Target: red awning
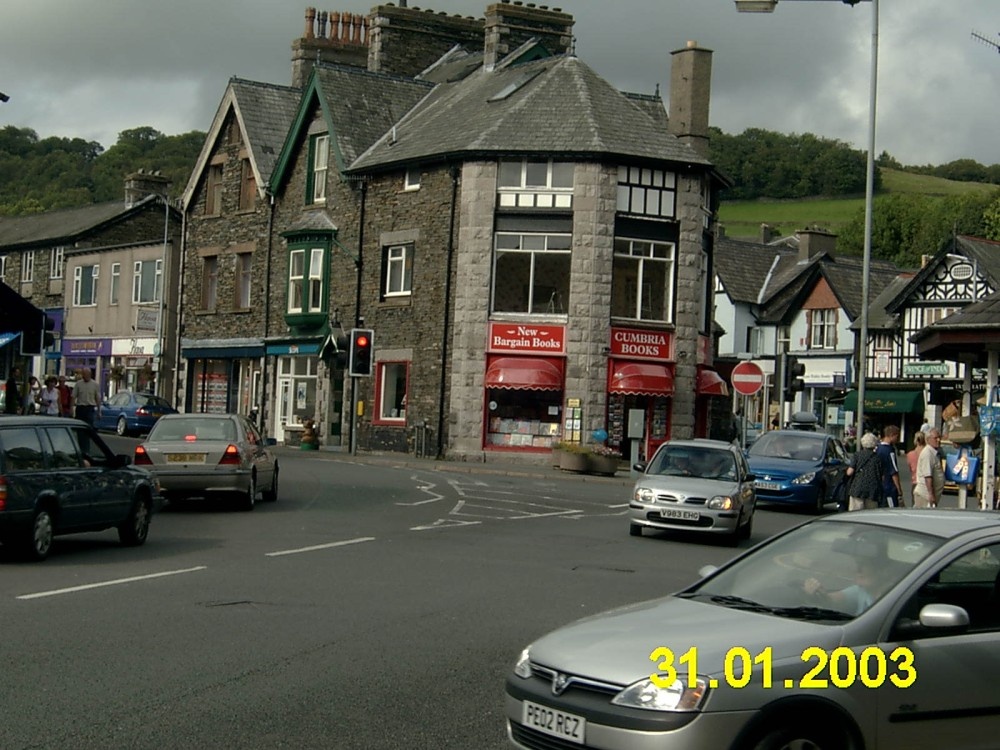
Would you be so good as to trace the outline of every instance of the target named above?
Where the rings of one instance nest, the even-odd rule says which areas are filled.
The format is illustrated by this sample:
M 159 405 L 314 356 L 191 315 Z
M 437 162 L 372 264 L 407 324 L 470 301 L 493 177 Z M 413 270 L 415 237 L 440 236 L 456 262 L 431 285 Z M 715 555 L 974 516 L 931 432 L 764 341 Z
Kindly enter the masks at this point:
M 669 366 L 652 363 L 624 362 L 615 364 L 610 381 L 609 392 L 636 395 L 671 395 L 674 391 L 674 380 L 672 371 Z
M 727 397 L 729 393 L 727 385 L 724 379 L 714 370 L 706 368 L 699 368 L 697 379 L 697 391 L 698 395 Z
M 488 388 L 526 390 L 563 390 L 563 373 L 562 360 L 530 357 L 499 357 L 491 360 L 486 373 L 485 386 Z

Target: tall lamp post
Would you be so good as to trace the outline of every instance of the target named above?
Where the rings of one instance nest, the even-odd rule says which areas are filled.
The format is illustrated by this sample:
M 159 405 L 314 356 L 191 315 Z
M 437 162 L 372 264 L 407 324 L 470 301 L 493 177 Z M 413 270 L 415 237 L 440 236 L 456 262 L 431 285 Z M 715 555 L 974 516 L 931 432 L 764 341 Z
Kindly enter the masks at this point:
M 856 420 L 857 440 L 863 435 L 867 365 L 871 250 L 875 162 L 875 146 L 878 63 L 879 0 L 869 0 L 872 6 L 870 84 L 866 184 L 861 309 L 860 316 L 860 343 L 857 361 L 857 405 Z M 734 0 L 738 12 L 772 13 L 776 7 L 778 0 Z M 853 6 L 862 0 L 840 0 L 845 4 Z

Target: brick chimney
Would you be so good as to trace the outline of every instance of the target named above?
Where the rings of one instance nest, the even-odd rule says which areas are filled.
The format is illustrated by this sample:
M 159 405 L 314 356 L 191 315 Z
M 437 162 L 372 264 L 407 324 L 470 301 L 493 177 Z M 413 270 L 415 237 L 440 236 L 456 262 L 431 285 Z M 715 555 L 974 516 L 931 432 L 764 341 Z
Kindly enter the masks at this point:
M 414 77 L 425 70 L 457 44 L 471 50 L 478 49 L 482 43 L 483 25 L 482 19 L 452 15 L 402 6 L 388 4 L 375 7 L 368 18 L 370 43 L 368 49 L 367 67 L 369 71 Z
M 537 6 L 533 3 L 526 3 L 516 0 L 510 3 L 496 3 L 488 6 L 485 13 L 484 68 L 490 72 L 506 55 L 531 39 L 536 37 L 548 51 L 554 54 L 562 54 L 572 50 L 574 20 L 572 15 L 565 13 L 559 8 L 549 8 L 545 5 Z
M 799 241 L 798 256 L 799 261 L 807 261 L 820 255 L 826 254 L 833 255 L 836 247 L 836 235 L 821 229 L 813 228 L 809 228 L 801 230 L 797 230 L 796 235 Z
M 697 42 L 688 41 L 685 48 L 672 52 L 670 103 L 668 126 L 670 132 L 705 156 L 708 157 L 709 127 L 709 115 L 712 57 L 713 51 L 698 47 Z
M 319 11 L 311 7 L 306 9 L 304 36 L 292 42 L 292 87 L 302 88 L 308 80 L 314 65 L 317 61 L 344 64 L 363 68 L 367 66 L 369 35 L 368 19 L 361 14 Z
M 148 196 L 155 195 L 169 197 L 170 179 L 161 175 L 159 171 L 155 172 L 146 172 L 141 168 L 138 172 L 127 175 L 125 179 L 125 208 L 131 208 Z

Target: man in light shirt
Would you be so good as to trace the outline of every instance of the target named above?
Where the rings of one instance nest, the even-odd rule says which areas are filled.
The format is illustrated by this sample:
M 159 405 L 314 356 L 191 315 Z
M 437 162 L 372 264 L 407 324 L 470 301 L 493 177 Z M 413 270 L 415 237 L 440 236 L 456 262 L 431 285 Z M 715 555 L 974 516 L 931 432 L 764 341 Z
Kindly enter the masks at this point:
M 83 368 L 81 379 L 73 384 L 72 404 L 76 418 L 86 422 L 93 427 L 100 414 L 100 390 L 97 382 L 93 380 L 91 368 Z
M 940 444 L 940 434 L 937 429 L 931 428 L 926 435 L 926 445 L 918 457 L 914 491 L 914 507 L 936 507 L 942 495 L 944 484 L 944 476 L 938 451 Z

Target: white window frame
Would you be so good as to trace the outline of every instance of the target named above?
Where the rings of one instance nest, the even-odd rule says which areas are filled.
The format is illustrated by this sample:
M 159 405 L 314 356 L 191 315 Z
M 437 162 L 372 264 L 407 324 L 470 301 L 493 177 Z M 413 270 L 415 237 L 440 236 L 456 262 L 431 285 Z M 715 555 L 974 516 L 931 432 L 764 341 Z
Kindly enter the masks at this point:
M 52 247 L 50 258 L 50 279 L 62 279 L 64 274 L 65 256 L 65 246 Z
M 636 267 L 635 282 L 635 295 L 636 305 L 629 316 L 614 315 L 623 319 L 672 323 L 674 312 L 673 290 L 675 279 L 677 246 L 672 242 L 623 237 L 614 237 L 614 257 L 616 266 L 623 262 L 633 262 Z M 645 291 L 652 288 L 645 280 L 648 271 L 647 264 L 662 264 L 666 271 L 664 281 L 664 306 L 663 317 L 653 315 L 651 307 L 646 315 L 644 304 L 646 298 Z M 618 285 L 614 278 L 611 286 L 614 291 Z M 660 250 L 666 250 L 666 255 L 656 255 Z M 642 252 L 645 246 L 649 247 L 649 254 Z M 621 251 L 627 244 L 628 252 Z
M 217 308 L 218 300 L 218 290 L 219 258 L 215 255 L 203 257 L 202 280 L 202 309 L 208 311 L 213 311 Z
M 413 256 L 412 245 L 406 244 L 402 245 L 391 245 L 386 248 L 385 261 L 386 266 L 385 273 L 385 282 L 384 297 L 410 296 L 412 291 L 412 268 Z
M 811 332 L 810 339 L 810 349 L 836 349 L 836 335 L 837 317 L 835 308 L 812 309 L 810 323 Z
M 252 257 L 252 253 L 241 253 L 236 255 L 236 297 L 235 301 L 237 309 L 248 309 L 251 303 Z
M 21 283 L 32 283 L 34 279 L 34 271 L 35 251 L 33 250 L 25 251 L 22 257 L 21 278 Z
M 676 197 L 677 189 L 675 172 L 665 170 L 621 165 L 618 170 L 618 188 L 617 211 L 621 213 L 662 218 L 674 218 L 676 214 Z
M 329 134 L 314 136 L 313 144 L 312 179 L 312 190 L 311 203 L 321 204 L 326 202 L 326 188 L 329 160 Z
M 119 305 L 121 267 L 121 263 L 116 262 L 111 264 L 111 275 L 109 287 L 109 305 Z
M 407 392 L 409 383 L 409 362 L 392 361 L 394 362 L 377 362 L 378 388 L 378 403 L 375 421 L 379 423 L 398 424 L 403 425 L 406 421 L 406 404 L 408 396 Z M 401 367 L 403 371 L 404 390 L 401 410 L 396 408 L 396 387 L 399 380 L 397 372 Z M 393 377 L 388 377 L 391 371 Z M 393 411 L 397 412 L 394 416 Z
M 152 304 L 160 301 L 162 288 L 162 274 L 163 262 L 161 258 L 154 261 L 150 260 L 142 261 L 134 261 L 133 270 L 133 279 L 132 300 L 133 304 Z M 153 295 L 152 299 L 142 299 L 144 270 L 147 264 L 153 264 L 154 281 L 153 288 Z
M 562 191 L 572 192 L 575 163 L 549 160 L 521 158 L 515 159 L 501 160 L 498 169 L 498 185 L 499 189 Z M 569 184 L 554 185 L 556 172 L 564 168 L 569 168 Z M 519 169 L 519 178 L 515 181 L 507 178 L 514 169 Z M 537 178 L 539 170 L 543 165 L 545 169 L 545 177 L 544 182 Z M 529 179 L 529 173 L 533 173 L 536 177 Z
M 7 263 L 8 255 L 0 255 L 0 281 L 6 281 Z
M 572 234 L 557 232 L 539 233 L 535 232 L 499 231 L 494 234 L 494 263 L 493 286 L 491 290 L 491 312 L 503 314 L 553 314 L 566 315 L 567 299 L 555 304 L 561 309 L 536 309 L 535 300 L 536 291 L 549 285 L 540 285 L 536 275 L 537 261 L 540 256 L 565 255 L 568 259 L 572 254 Z M 527 310 L 505 310 L 497 308 L 497 279 L 501 274 L 498 270 L 501 256 L 510 254 L 530 255 L 530 265 L 528 276 Z M 518 247 L 500 247 L 502 238 L 518 238 Z M 566 276 L 571 272 L 567 264 Z M 541 247 L 525 247 L 534 244 Z M 565 243 L 568 247 L 557 247 Z M 550 299 L 549 304 L 553 304 L 554 300 Z M 555 243 L 556 247 L 549 246 Z
M 324 276 L 323 271 L 325 252 L 323 248 L 310 248 L 310 260 L 308 294 L 308 312 L 318 312 L 323 310 L 323 303 L 324 287 L 323 280 Z
M 421 170 L 416 167 L 412 167 L 405 170 L 404 177 L 404 191 L 412 191 L 419 190 L 421 185 Z
M 74 307 L 93 307 L 97 305 L 99 270 L 100 266 L 97 263 L 92 265 L 79 265 L 74 267 L 73 303 Z M 89 301 L 83 302 L 84 269 L 90 269 L 91 290 L 90 291 Z
M 303 313 L 303 285 L 305 270 L 305 248 L 293 248 L 289 254 L 289 263 L 287 309 L 287 313 Z

